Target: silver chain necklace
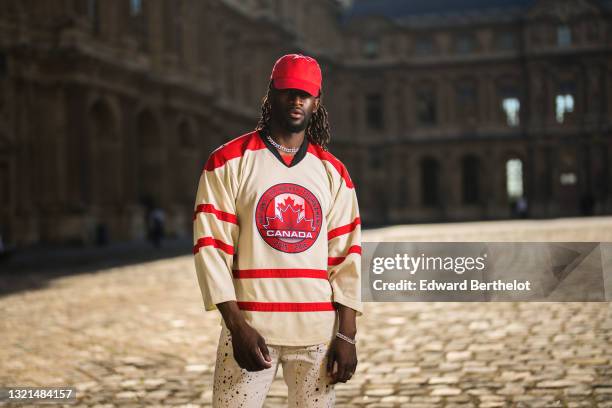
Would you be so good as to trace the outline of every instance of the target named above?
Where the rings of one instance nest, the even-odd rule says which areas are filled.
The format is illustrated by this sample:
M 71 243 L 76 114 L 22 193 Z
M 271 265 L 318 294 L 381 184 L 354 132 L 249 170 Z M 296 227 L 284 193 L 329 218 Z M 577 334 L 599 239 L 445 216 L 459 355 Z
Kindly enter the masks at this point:
M 276 148 L 288 153 L 296 153 L 299 151 L 299 147 L 293 148 L 288 148 L 277 143 L 269 136 L 271 135 L 267 135 L 267 140 Z

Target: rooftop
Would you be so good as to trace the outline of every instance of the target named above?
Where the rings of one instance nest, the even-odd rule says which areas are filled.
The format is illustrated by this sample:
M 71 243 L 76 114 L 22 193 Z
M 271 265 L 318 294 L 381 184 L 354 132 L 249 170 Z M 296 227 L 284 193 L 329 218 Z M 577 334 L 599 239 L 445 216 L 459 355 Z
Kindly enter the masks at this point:
M 524 8 L 528 8 L 538 0 L 464 0 L 460 1 L 454 0 L 355 0 L 350 8 L 346 10 L 345 17 L 352 18 L 366 16 L 382 16 L 394 19 L 410 16 L 459 14 L 463 14 L 473 12 L 484 12 L 492 10 Z
M 413 23 L 417 24 L 431 22 L 431 20 L 464 19 L 482 18 L 487 16 L 508 19 L 518 16 L 536 4 L 539 0 L 412 0 L 354 0 L 350 6 L 345 9 L 342 20 L 346 22 L 356 18 L 374 16 L 384 17 L 399 23 Z M 610 9 L 611 0 L 593 0 L 606 8 Z

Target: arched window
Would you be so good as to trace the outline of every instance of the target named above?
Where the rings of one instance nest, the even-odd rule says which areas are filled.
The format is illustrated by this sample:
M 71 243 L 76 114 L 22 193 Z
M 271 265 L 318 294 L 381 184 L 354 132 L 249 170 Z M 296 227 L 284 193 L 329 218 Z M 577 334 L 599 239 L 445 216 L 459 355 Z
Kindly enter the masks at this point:
M 383 111 L 384 113 L 383 104 L 383 94 L 376 92 L 372 93 L 368 93 L 365 97 L 366 117 L 366 122 L 369 128 L 375 130 L 382 130 L 384 126 Z
M 424 206 L 429 207 L 437 206 L 440 202 L 439 195 L 439 179 L 440 167 L 438 162 L 435 158 L 427 157 L 422 159 L 420 163 L 421 183 L 421 201 Z
M 133 16 L 137 16 L 141 14 L 142 14 L 143 9 L 142 0 L 131 0 L 129 1 L 130 9 L 130 14 Z
M 561 124 L 566 122 L 570 118 L 575 109 L 575 103 L 574 96 L 576 93 L 576 88 L 573 82 L 567 81 L 569 82 L 563 82 L 558 85 L 557 92 L 555 98 L 555 111 L 556 121 Z
M 456 98 L 455 103 L 457 115 L 457 123 L 468 124 L 474 124 L 478 119 L 478 95 L 476 82 L 472 80 L 463 80 L 455 86 L 456 94 Z
M 470 33 L 460 33 L 455 39 L 454 47 L 456 52 L 459 54 L 467 54 L 475 52 L 477 47 L 475 46 L 477 45 L 476 38 Z
M 194 186 L 197 182 L 199 161 L 198 163 L 199 153 L 197 147 L 196 132 L 192 122 L 188 119 L 182 119 L 178 125 L 178 150 L 173 158 L 176 161 L 170 166 L 175 170 L 169 174 L 174 190 L 174 201 L 185 205 L 190 205 L 195 193 Z
M 11 183 L 9 162 L 5 161 L 0 161 L 0 208 L 8 208 L 11 202 L 11 197 L 12 193 L 11 189 L 12 183 Z
M 182 0 L 175 0 L 173 1 L 163 2 L 164 11 L 163 41 L 164 49 L 166 53 L 173 54 L 177 56 L 179 60 L 183 58 L 183 44 L 182 39 L 184 26 L 182 17 L 183 9 L 184 11 Z
M 138 45 L 142 51 L 148 51 L 148 23 L 146 15 L 145 5 L 142 0 L 129 0 L 129 18 L 128 22 L 130 31 L 134 38 L 138 43 Z
M 86 193 L 86 198 L 100 204 L 115 204 L 121 200 L 121 188 L 122 172 L 121 149 L 117 119 L 107 103 L 103 101 L 98 101 L 91 106 L 89 117 L 90 117 L 91 140 L 93 156 L 92 163 L 87 164 L 92 171 L 91 175 L 93 187 L 93 197 Z
M 521 159 L 517 158 L 513 158 L 506 161 L 506 190 L 509 201 L 513 201 L 523 196 L 524 195 L 523 176 L 523 164 Z
M 557 27 L 557 45 L 561 47 L 563 47 L 571 45 L 572 41 L 572 33 L 570 27 L 564 24 Z
M 94 34 L 100 34 L 100 5 L 98 0 L 87 0 L 87 15 L 91 22 L 91 26 Z
M 515 78 L 500 78 L 497 82 L 497 94 L 500 119 L 509 127 L 516 127 L 520 125 L 521 107 L 521 100 L 520 89 Z
M 162 197 L 163 155 L 161 134 L 159 122 L 150 110 L 144 110 L 137 117 L 138 162 L 138 174 L 137 178 L 139 199 L 146 205 L 159 205 Z
M 480 159 L 473 155 L 468 155 L 463 157 L 461 162 L 462 172 L 462 200 L 464 204 L 478 204 L 480 200 Z
M 378 57 L 380 49 L 380 43 L 379 38 L 371 37 L 364 40 L 363 47 L 363 55 L 367 58 L 373 59 Z
M 436 124 L 437 120 L 437 102 L 435 85 L 431 84 L 425 84 L 418 87 L 415 92 L 416 121 L 419 126 L 431 126 Z
M 91 108 L 90 115 L 93 127 L 93 133 L 95 140 L 104 143 L 111 143 L 117 141 L 118 137 L 116 126 L 116 120 L 111 110 L 107 104 L 101 101 L 97 101 Z
M 415 55 L 420 56 L 427 56 L 432 55 L 436 53 L 436 48 L 434 40 L 431 36 L 420 36 L 415 39 L 414 46 L 414 51 Z
M 516 97 L 505 97 L 502 101 L 502 108 L 504 112 L 506 119 L 506 123 L 508 126 L 515 127 L 520 124 L 520 115 L 519 117 L 520 109 L 520 100 Z
M 517 41 L 515 33 L 511 31 L 503 31 L 498 33 L 495 37 L 495 45 L 496 49 L 503 51 L 514 50 L 516 47 L 516 43 Z
M 159 129 L 159 124 L 156 118 L 151 111 L 147 109 L 140 112 L 137 118 L 138 144 L 141 149 L 161 148 L 161 135 Z

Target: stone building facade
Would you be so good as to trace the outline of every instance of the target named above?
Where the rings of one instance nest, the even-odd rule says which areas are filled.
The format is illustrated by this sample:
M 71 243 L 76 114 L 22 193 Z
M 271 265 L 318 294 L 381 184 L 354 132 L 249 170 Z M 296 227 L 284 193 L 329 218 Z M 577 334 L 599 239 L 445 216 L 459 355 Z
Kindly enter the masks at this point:
M 331 151 L 347 165 L 357 187 L 364 224 L 508 218 L 511 204 L 525 196 L 531 217 L 548 217 L 611 213 L 612 85 L 610 6 L 604 1 L 491 0 L 466 2 L 472 5 L 456 11 L 449 1 L 401 2 L 386 0 L 356 0 L 352 4 L 328 0 L 117 0 L 56 0 L 43 2 L 4 0 L 0 2 L 0 233 L 10 244 L 25 245 L 40 242 L 94 243 L 102 228 L 111 241 L 144 238 L 147 211 L 158 206 L 166 212 L 166 230 L 174 236 L 189 236 L 197 177 L 212 148 L 255 127 L 273 62 L 286 52 L 304 52 L 318 57 L 324 72 L 324 103 L 329 111 L 333 135 Z
M 612 94 L 610 2 L 578 1 L 541 1 L 400 2 L 383 0 L 356 2 L 345 18 L 343 37 L 346 46 L 345 65 L 350 68 L 340 84 L 348 99 L 357 101 L 351 108 L 357 121 L 341 120 L 341 135 L 350 135 L 373 148 L 359 151 L 361 166 L 353 170 L 359 186 L 367 216 L 382 222 L 494 219 L 510 216 L 509 206 L 522 196 L 527 199 L 529 215 L 535 217 L 575 216 L 584 213 L 611 213 L 610 181 Z

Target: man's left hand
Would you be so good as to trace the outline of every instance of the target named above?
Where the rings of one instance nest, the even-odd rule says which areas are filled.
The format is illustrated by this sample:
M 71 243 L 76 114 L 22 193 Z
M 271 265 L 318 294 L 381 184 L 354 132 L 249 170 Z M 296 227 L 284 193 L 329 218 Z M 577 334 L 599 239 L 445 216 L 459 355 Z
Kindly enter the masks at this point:
M 332 379 L 331 384 L 335 384 L 339 382 L 346 383 L 352 376 L 355 372 L 358 360 L 357 359 L 356 346 L 342 339 L 335 337 L 332 341 L 329 348 L 327 359 L 327 373 Z M 337 366 L 337 370 L 333 371 L 335 362 Z

